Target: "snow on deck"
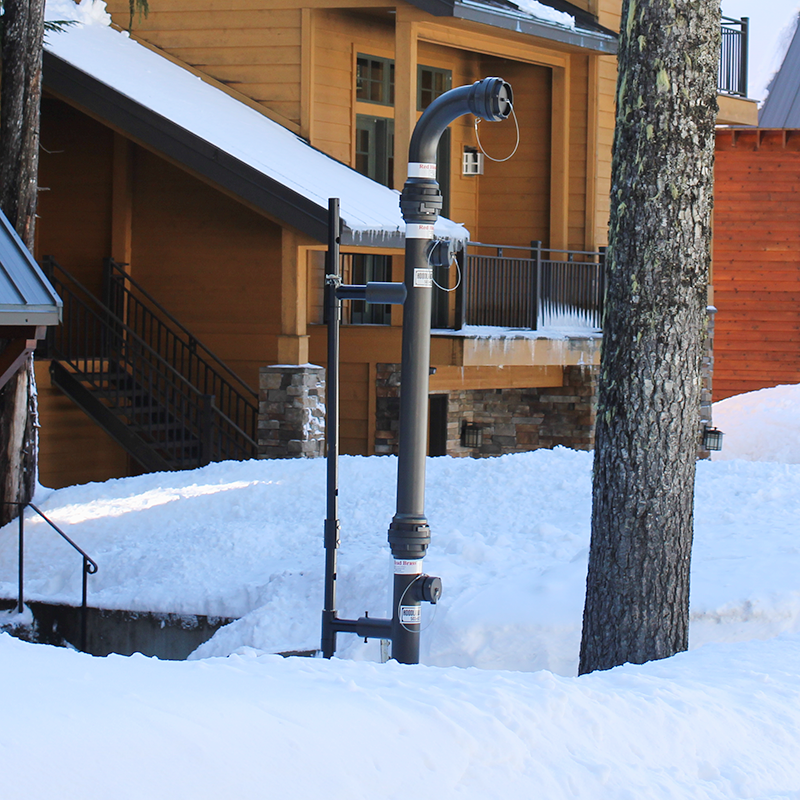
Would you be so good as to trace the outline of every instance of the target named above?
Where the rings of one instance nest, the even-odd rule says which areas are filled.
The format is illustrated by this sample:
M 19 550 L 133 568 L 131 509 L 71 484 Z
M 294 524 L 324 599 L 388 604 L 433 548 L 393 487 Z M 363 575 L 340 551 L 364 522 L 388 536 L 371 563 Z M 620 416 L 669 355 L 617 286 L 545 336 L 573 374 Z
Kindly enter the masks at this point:
M 357 235 L 374 234 L 390 235 L 405 230 L 399 207 L 399 193 L 383 186 L 310 146 L 305 140 L 174 63 L 132 40 L 127 33 L 112 29 L 104 4 L 98 0 L 83 0 L 78 7 L 68 0 L 47 0 L 48 20 L 75 20 L 61 32 L 48 32 L 45 43 L 46 50 L 130 99 L 165 118 L 327 210 L 329 197 L 339 197 L 342 221 Z M 461 225 L 440 217 L 436 227 L 436 235 L 463 241 L 469 239 L 469 232 Z

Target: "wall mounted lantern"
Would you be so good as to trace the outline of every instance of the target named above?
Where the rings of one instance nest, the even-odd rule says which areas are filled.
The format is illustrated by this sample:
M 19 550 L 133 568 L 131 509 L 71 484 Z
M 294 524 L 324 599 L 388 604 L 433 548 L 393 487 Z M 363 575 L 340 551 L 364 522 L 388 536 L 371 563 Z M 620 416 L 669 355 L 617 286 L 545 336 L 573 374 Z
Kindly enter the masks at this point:
M 714 427 L 710 427 L 706 425 L 703 432 L 703 448 L 709 451 L 721 451 L 722 449 L 723 432 Z
M 461 446 L 467 448 L 479 448 L 482 444 L 482 428 L 478 425 L 473 423 L 469 423 L 465 421 L 462 426 L 461 439 Z

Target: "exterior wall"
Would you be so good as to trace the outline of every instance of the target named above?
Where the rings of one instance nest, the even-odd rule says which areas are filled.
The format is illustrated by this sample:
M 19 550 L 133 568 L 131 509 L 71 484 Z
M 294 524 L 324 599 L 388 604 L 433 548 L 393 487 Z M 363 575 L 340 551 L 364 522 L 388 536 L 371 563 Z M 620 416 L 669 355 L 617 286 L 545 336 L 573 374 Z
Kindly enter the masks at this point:
M 258 385 L 258 367 L 277 360 L 277 338 L 281 331 L 281 231 L 280 227 L 149 152 L 137 148 L 134 159 L 131 274 L 172 314 L 213 352 L 254 388 Z
M 143 39 L 279 115 L 299 128 L 301 115 L 301 64 L 302 10 L 288 2 L 279 7 L 272 3 L 251 5 L 212 0 L 161 0 L 152 5 L 148 17 L 135 17 L 132 31 L 134 35 Z M 126 30 L 129 22 L 129 3 L 112 0 L 107 6 L 114 22 Z
M 49 488 L 59 488 L 73 484 L 107 480 L 133 474 L 127 453 L 69 399 L 58 390 L 52 387 L 48 370 L 50 361 L 36 360 L 35 365 L 39 410 L 39 458 L 38 463 L 39 483 Z
M 573 367 L 564 367 L 563 386 L 557 387 L 452 391 L 448 393 L 447 430 L 447 454 L 454 456 L 491 456 L 563 445 L 576 449 L 591 449 L 594 445 L 594 428 L 596 412 L 598 367 Z M 375 454 L 396 453 L 399 415 L 400 364 L 378 364 L 376 377 L 377 417 L 375 440 Z M 461 447 L 461 429 L 464 422 L 479 424 L 482 430 L 482 445 L 476 449 Z
M 130 273 L 191 332 L 253 387 L 258 387 L 258 368 L 277 360 L 283 292 L 281 227 L 148 151 L 128 145 L 129 211 L 125 236 Z M 60 101 L 49 97 L 43 105 L 42 126 L 41 185 L 48 190 L 41 193 L 37 231 L 37 258 L 48 254 L 97 295 L 101 296 L 103 260 L 114 252 L 119 190 L 115 170 L 115 133 Z M 133 474 L 138 470 L 123 449 L 51 385 L 46 360 L 36 364 L 40 398 L 41 443 L 40 474 L 42 483 L 54 487 Z
M 521 138 L 518 150 L 510 160 L 498 164 L 486 159 L 484 175 L 475 178 L 479 199 L 477 226 L 471 231 L 474 239 L 485 243 L 527 246 L 536 239 L 550 244 L 551 154 L 551 70 L 544 67 L 486 57 L 481 64 L 483 75 L 500 75 L 512 85 L 516 112 L 521 130 Z M 489 155 L 503 159 L 513 151 L 516 138 L 514 123 L 510 121 L 502 124 L 479 124 L 480 143 Z
M 797 353 L 800 337 L 800 130 L 718 130 L 715 172 L 714 253 L 714 304 L 717 308 L 715 346 L 714 399 L 782 384 L 800 382 L 800 358 Z
M 39 185 L 43 188 L 38 197 L 36 237 L 36 255 L 39 260 L 45 255 L 52 255 L 59 263 L 92 291 L 99 293 L 102 285 L 101 261 L 111 253 L 113 147 L 113 132 L 67 105 L 50 97 L 45 97 L 42 104 Z

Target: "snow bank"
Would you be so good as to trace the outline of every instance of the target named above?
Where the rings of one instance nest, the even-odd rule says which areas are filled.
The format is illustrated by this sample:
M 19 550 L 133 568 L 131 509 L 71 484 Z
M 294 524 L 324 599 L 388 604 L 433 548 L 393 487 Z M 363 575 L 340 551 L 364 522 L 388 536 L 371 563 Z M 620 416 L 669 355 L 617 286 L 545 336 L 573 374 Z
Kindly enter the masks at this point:
M 270 652 L 318 647 L 322 598 L 325 465 L 321 459 L 215 463 L 197 471 L 157 474 L 43 492 L 36 497 L 41 508 L 97 561 L 101 568 L 89 581 L 89 602 L 96 607 L 241 617 L 198 650 L 197 656 L 226 655 L 247 646 Z M 559 448 L 490 459 L 429 458 L 426 507 L 434 536 L 424 569 L 443 578 L 445 594 L 438 607 L 423 606 L 422 660 L 429 665 L 553 671 L 568 676 L 576 673 L 590 529 L 592 453 Z M 800 466 L 735 461 L 698 464 L 695 544 L 693 558 L 690 644 L 741 640 L 799 630 L 800 595 L 796 577 L 800 569 L 796 519 L 800 518 Z M 395 504 L 396 459 L 392 457 L 344 457 L 341 461 L 340 501 L 342 529 L 338 591 L 341 616 L 390 616 L 391 560 L 385 538 Z M 26 524 L 26 591 L 28 598 L 77 604 L 80 598 L 81 561 L 45 524 L 31 517 Z M 16 596 L 16 523 L 0 530 L 0 596 Z M 339 654 L 350 659 L 380 660 L 379 643 L 341 634 Z
M 628 666 L 579 678 L 561 678 L 548 672 L 528 673 L 411 667 L 246 654 L 197 662 L 162 662 L 142 657 L 96 659 L 70 651 L 25 644 L 1 635 L 0 640 L 0 682 L 15 689 L 4 694 L 0 740 L 4 763 L 3 794 L 8 800 L 142 798 L 153 800 L 260 796 L 344 800 L 404 800 L 412 795 L 473 800 L 571 799 L 726 800 L 737 797 L 795 798 L 800 781 L 800 638 L 786 637 L 765 643 L 711 647 L 640 667 Z
M 712 454 L 713 460 L 745 459 L 751 461 L 770 461 L 800 465 L 800 384 L 773 387 L 731 397 L 713 404 L 713 424 L 725 433 L 722 452 Z

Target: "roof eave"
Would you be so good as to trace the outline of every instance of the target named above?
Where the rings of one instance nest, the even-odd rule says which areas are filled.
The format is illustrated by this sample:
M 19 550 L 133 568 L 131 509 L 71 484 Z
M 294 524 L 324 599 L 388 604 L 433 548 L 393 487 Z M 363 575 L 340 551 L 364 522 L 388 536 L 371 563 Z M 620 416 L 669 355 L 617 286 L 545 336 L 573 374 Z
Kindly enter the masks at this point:
M 317 204 L 168 119 L 144 106 L 50 52 L 44 51 L 44 85 L 48 90 L 149 148 L 208 180 L 270 216 L 291 226 L 319 242 L 327 242 L 327 209 Z M 388 233 L 380 230 L 352 231 L 344 220 L 343 226 L 343 242 L 355 245 L 384 248 L 402 247 L 403 231 Z
M 58 325 L 62 320 L 62 305 L 32 305 L 14 306 L 3 304 L 0 308 L 0 327 L 13 326 L 51 326 Z
M 540 21 L 533 18 L 528 19 L 515 15 L 510 15 L 497 11 L 456 2 L 453 8 L 453 17 L 517 32 L 603 54 L 613 55 L 617 53 L 618 43 L 616 35 L 610 31 L 590 31 L 578 28 L 572 29 Z

